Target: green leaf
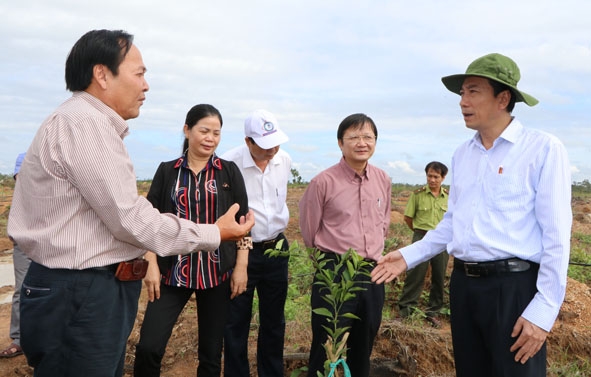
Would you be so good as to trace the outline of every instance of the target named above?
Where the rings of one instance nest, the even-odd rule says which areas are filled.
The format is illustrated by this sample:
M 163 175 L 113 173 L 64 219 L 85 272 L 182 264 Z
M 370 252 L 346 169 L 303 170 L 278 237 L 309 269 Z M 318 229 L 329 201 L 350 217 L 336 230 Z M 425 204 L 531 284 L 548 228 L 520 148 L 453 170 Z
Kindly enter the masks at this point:
M 352 313 L 345 313 L 341 315 L 343 317 L 353 319 L 360 320 L 361 318 Z
M 313 310 L 313 313 L 330 318 L 333 317 L 333 313 L 331 313 L 328 309 L 324 308 L 317 308 Z

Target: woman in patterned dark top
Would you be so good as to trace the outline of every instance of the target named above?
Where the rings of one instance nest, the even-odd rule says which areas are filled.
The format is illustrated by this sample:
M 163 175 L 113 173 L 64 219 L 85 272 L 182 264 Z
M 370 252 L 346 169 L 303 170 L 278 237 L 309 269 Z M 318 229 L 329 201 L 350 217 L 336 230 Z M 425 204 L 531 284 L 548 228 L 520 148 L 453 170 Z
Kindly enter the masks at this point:
M 246 290 L 247 278 L 248 248 L 237 249 L 237 242 L 222 242 L 218 250 L 211 252 L 196 251 L 192 254 L 161 258 L 149 251 L 146 257 L 151 263 L 145 281 L 148 291 L 149 300 L 136 349 L 134 375 L 144 377 L 159 376 L 162 358 L 173 328 L 181 311 L 192 295 L 196 295 L 198 326 L 198 376 L 220 376 L 224 326 L 230 299 Z M 232 162 L 218 158 L 214 153 L 221 139 L 222 116 L 212 105 L 201 104 L 195 106 L 188 112 L 183 130 L 185 137 L 182 156 L 174 160 L 161 163 L 154 177 L 147 198 L 161 213 L 169 213 L 199 223 L 213 224 L 234 202 L 241 204 L 237 219 L 248 212 L 248 202 L 243 178 L 237 166 Z

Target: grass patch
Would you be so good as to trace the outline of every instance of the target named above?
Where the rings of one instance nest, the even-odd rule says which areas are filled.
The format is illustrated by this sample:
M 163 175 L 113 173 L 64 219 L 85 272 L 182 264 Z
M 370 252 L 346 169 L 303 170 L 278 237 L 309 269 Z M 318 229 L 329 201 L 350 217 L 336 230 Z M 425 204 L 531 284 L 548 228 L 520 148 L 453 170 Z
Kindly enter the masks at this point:
M 571 239 L 571 247 L 570 262 L 568 270 L 568 276 L 580 282 L 591 285 L 591 234 L 573 233 Z
M 550 376 L 563 377 L 583 377 L 591 376 L 591 361 L 587 358 L 576 356 L 574 359 L 568 355 L 568 350 L 565 350 L 559 360 L 549 363 L 548 368 L 548 373 Z

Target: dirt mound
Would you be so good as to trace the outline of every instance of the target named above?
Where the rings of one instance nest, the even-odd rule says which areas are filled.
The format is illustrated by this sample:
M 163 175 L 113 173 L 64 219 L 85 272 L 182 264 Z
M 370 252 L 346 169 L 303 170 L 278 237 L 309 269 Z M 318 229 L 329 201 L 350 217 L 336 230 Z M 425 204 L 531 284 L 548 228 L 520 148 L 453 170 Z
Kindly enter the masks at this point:
M 6 237 L 2 237 L 4 238 L 0 238 L 0 252 L 3 251 L 11 250 L 13 247 L 13 243 Z

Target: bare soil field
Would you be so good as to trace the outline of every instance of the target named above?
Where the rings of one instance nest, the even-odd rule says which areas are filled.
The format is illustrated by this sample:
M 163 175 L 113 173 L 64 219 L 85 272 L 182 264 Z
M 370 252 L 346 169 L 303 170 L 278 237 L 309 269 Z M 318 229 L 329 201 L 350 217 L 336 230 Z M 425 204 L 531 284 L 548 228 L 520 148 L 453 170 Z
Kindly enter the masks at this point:
M 373 376 L 454 376 L 452 347 L 449 321 L 443 317 L 443 326 L 437 329 L 421 323 L 405 323 L 395 320 L 384 320 L 372 356 L 375 366 Z M 568 355 L 569 360 L 587 360 L 591 354 L 591 287 L 569 278 L 566 297 L 561 309 L 559 317 L 548 339 L 548 362 L 564 360 Z M 195 303 L 191 302 L 183 311 L 171 337 L 164 360 L 162 377 L 181 377 L 194 376 L 197 364 L 197 332 Z M 287 322 L 285 353 L 286 357 L 285 375 L 289 376 L 292 371 L 306 365 L 311 337 L 309 322 L 300 320 Z M 573 231 L 591 236 L 591 204 L 585 200 L 573 200 L 574 222 Z M 298 227 L 297 204 L 304 191 L 304 187 L 291 187 L 288 196 L 288 204 L 292 216 L 286 235 L 290 241 L 296 240 L 301 243 Z M 142 291 L 136 323 L 128 342 L 128 349 L 125 377 L 132 376 L 131 367 L 147 300 Z M 0 359 L 0 376 L 32 376 L 32 369 L 28 367 L 24 355 L 10 359 Z M 9 344 L 8 332 L 10 317 L 10 304 L 1 304 L 0 309 L 0 348 Z M 252 376 L 256 376 L 256 343 L 257 325 L 255 316 L 251 329 L 251 344 L 249 348 L 249 356 Z M 10 259 L 12 244 L 5 236 L 5 220 L 0 233 L 0 261 Z M 392 222 L 402 223 L 402 214 L 406 197 L 404 193 L 393 200 Z M 6 218 L 12 195 L 5 192 L 0 200 L 0 218 Z M 396 297 L 388 294 L 385 305 L 393 312 L 396 306 Z M 0 287 L 0 294 L 11 291 L 12 286 Z M 140 187 L 140 192 L 146 193 L 147 187 Z

